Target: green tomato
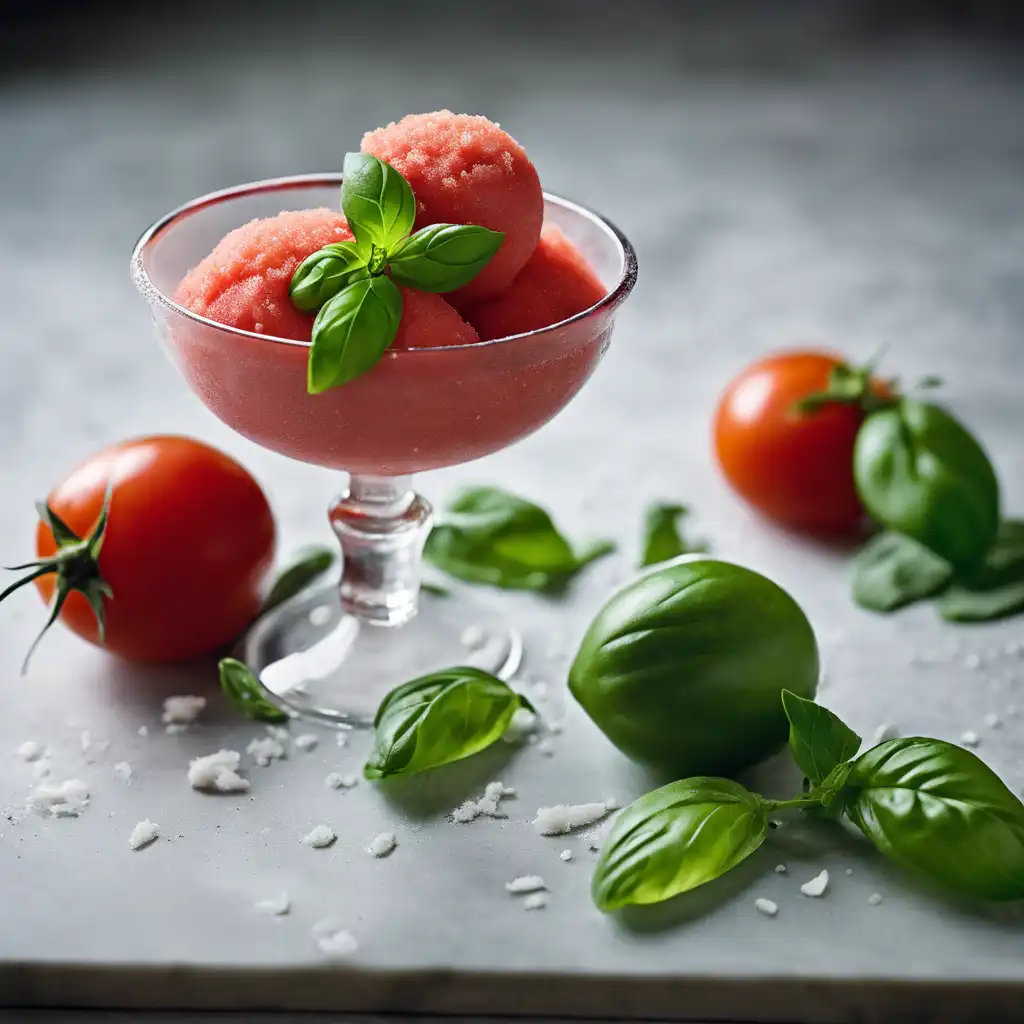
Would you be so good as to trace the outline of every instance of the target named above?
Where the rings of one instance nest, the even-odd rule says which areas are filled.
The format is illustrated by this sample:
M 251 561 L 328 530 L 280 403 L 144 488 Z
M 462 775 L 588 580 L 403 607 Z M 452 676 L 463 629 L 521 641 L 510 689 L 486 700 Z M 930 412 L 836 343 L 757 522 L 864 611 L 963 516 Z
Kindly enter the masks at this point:
M 788 742 L 789 724 L 780 698 L 784 688 L 810 700 L 815 694 L 820 670 L 816 640 L 804 612 L 782 588 L 756 572 L 722 561 L 703 558 L 665 566 L 640 578 L 614 594 L 590 626 L 569 673 L 569 687 L 576 699 L 612 742 L 630 758 L 678 778 L 699 775 L 726 775 L 758 762 Z

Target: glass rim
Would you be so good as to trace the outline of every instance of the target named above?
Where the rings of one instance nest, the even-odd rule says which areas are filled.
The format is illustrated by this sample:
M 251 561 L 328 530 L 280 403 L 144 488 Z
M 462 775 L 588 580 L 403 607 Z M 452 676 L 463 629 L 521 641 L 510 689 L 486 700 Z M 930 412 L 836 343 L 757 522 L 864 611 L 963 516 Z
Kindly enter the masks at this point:
M 141 234 L 133 249 L 130 262 L 132 281 L 148 302 L 155 302 L 197 323 L 237 336 L 270 343 L 310 348 L 312 342 L 258 333 L 227 325 L 198 314 L 177 303 L 157 286 L 148 273 L 143 260 L 145 252 L 159 240 L 160 235 L 178 221 L 201 210 L 242 196 L 286 190 L 298 186 L 341 186 L 343 177 L 340 172 L 285 176 L 243 183 L 200 196 L 173 209 L 158 219 Z M 480 348 L 556 332 L 571 324 L 583 321 L 604 311 L 614 311 L 630 293 L 637 279 L 638 267 L 636 253 L 630 241 L 614 223 L 588 207 L 552 193 L 543 192 L 545 201 L 585 217 L 606 231 L 618 243 L 622 258 L 622 268 L 617 282 L 597 303 L 565 320 L 530 331 L 498 338 L 461 344 L 389 351 L 392 356 L 426 355 L 430 352 Z

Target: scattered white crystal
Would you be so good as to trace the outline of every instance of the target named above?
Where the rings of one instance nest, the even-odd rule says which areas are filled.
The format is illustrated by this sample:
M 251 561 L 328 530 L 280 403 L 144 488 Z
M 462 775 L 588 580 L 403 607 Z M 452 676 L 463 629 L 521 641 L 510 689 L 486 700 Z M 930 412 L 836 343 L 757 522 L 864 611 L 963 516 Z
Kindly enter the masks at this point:
M 129 844 L 132 850 L 138 850 L 152 843 L 159 836 L 159 826 L 148 819 L 136 823 L 129 837 Z
M 290 742 L 290 732 L 285 726 L 269 724 L 264 727 L 267 734 L 279 743 L 284 744 Z
M 868 898 L 867 903 L 872 906 L 876 906 L 882 903 L 883 899 L 882 894 L 877 892 L 873 892 Z
M 822 870 L 819 874 L 809 881 L 800 886 L 801 893 L 807 896 L 816 898 L 823 896 L 827 889 L 829 884 L 829 874 L 827 870 Z
M 322 824 L 314 827 L 301 841 L 308 846 L 315 848 L 325 848 L 331 845 L 336 839 L 336 835 L 332 829 L 328 826 Z
M 46 754 L 46 748 L 38 742 L 29 740 L 21 744 L 17 749 L 16 753 L 24 762 L 36 762 Z
M 42 784 L 34 789 L 29 796 L 26 809 L 40 813 L 48 813 L 54 817 L 77 817 L 89 803 L 89 787 L 80 779 L 71 779 L 57 785 Z
M 966 655 L 963 659 L 963 666 L 972 670 L 976 670 L 980 668 L 982 664 L 981 656 L 977 653 L 972 652 Z
M 976 732 L 972 730 L 967 730 L 961 734 L 960 741 L 962 746 L 970 748 L 975 748 L 979 746 L 981 741 L 980 738 Z
M 255 765 L 263 767 L 270 765 L 273 761 L 285 758 L 286 754 L 285 749 L 281 742 L 272 736 L 253 738 L 247 747 L 246 752 L 252 755 Z
M 547 723 L 548 731 L 553 735 L 560 735 L 563 731 L 564 727 L 562 723 L 556 721 Z
M 525 875 L 516 878 L 505 884 L 505 888 L 510 894 L 517 895 L 540 891 L 547 888 L 541 876 L 535 875 Z
M 542 835 L 555 835 L 564 834 L 599 821 L 607 815 L 610 809 L 605 802 L 574 805 L 559 805 L 539 808 L 533 823 L 535 830 Z
M 382 832 L 374 837 L 367 848 L 367 852 L 373 856 L 379 858 L 384 858 L 389 856 L 395 849 L 397 845 L 397 840 L 394 832 Z
M 606 809 L 610 812 L 620 809 L 620 802 L 614 797 L 609 797 L 604 800 Z
M 318 745 L 318 737 L 313 734 L 303 734 L 295 738 L 294 744 L 300 750 L 306 752 L 312 751 Z
M 187 725 L 193 723 L 201 712 L 205 709 L 207 702 L 205 697 L 190 695 L 170 696 L 164 700 L 163 705 L 162 721 L 166 724 L 182 724 Z
M 482 797 L 476 800 L 469 799 L 453 810 L 452 815 L 453 820 L 458 823 L 468 823 L 482 816 L 497 818 L 503 818 L 508 817 L 500 809 L 500 802 L 502 798 L 515 796 L 514 788 L 504 786 L 500 781 L 495 781 L 488 784 Z
M 502 738 L 505 743 L 518 743 L 527 738 L 532 742 L 536 740 L 535 730 L 537 726 L 537 715 L 524 708 L 517 708 Z
M 250 786 L 249 780 L 240 777 L 237 772 L 240 761 L 240 754 L 236 751 L 222 749 L 215 753 L 191 760 L 188 772 L 188 782 L 193 789 L 221 792 L 243 792 L 248 790 Z
M 985 715 L 983 720 L 984 724 L 987 728 L 997 728 L 1003 723 L 1001 718 L 996 712 L 990 712 Z
M 131 766 L 127 761 L 122 761 L 116 763 L 113 767 L 114 774 L 123 782 L 127 785 L 131 782 L 133 771 Z
M 898 726 L 891 723 L 881 723 L 875 730 L 873 738 L 875 744 L 879 744 L 886 741 L 898 738 L 900 734 Z
M 336 772 L 332 772 L 327 775 L 325 779 L 325 785 L 334 789 L 346 789 L 354 787 L 357 783 L 358 779 L 354 774 L 343 774 Z
M 254 908 L 257 912 L 274 916 L 282 916 L 288 914 L 290 910 L 290 898 L 286 892 L 281 892 L 278 896 L 258 901 L 254 904 Z
M 137 735 L 141 737 L 148 737 L 149 733 L 149 729 L 147 725 L 142 724 L 137 731 Z
M 572 860 L 573 854 L 571 849 L 564 849 L 560 854 L 560 858 L 563 862 L 567 862 Z
M 33 764 L 33 777 L 37 779 L 42 779 L 48 777 L 51 773 L 51 769 L 49 765 L 46 761 L 38 761 Z
M 524 911 L 531 911 L 543 909 L 548 905 L 548 895 L 543 892 L 535 892 L 526 896 L 522 903 Z
M 556 751 L 553 743 L 550 738 L 545 737 L 537 743 L 537 750 L 542 756 L 549 757 L 553 757 Z
M 317 923 L 312 930 L 312 935 L 320 951 L 330 956 L 343 957 L 352 956 L 358 949 L 358 943 L 352 934 L 346 930 L 333 918 L 327 918 Z
M 773 901 L 766 898 L 757 898 L 755 901 L 755 907 L 760 914 L 770 917 L 775 917 L 778 913 L 778 905 Z
M 331 608 L 327 605 L 319 605 L 310 610 L 308 617 L 309 621 L 312 625 L 317 627 L 325 625 L 330 621 L 331 615 Z
M 343 732 L 335 733 L 334 742 L 338 744 L 339 747 L 343 747 L 348 742 L 348 738 Z
M 785 864 L 781 863 L 776 865 L 774 869 L 775 873 L 780 874 L 784 874 L 787 872 L 787 868 Z
M 844 873 L 848 876 L 852 876 L 854 873 L 854 869 L 852 868 L 847 868 Z
M 479 650 L 485 646 L 487 642 L 487 633 L 480 625 L 470 625 L 463 630 L 460 639 L 462 645 L 469 651 L 475 651 Z

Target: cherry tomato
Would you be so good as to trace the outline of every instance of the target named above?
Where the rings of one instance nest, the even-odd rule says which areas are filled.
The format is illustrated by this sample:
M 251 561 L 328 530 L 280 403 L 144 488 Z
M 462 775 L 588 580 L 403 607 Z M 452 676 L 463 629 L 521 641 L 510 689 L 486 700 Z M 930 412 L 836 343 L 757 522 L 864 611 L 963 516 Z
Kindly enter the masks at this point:
M 48 507 L 81 538 L 87 536 L 99 517 L 110 484 L 109 516 L 97 568 L 114 596 L 103 601 L 106 622 L 104 648 L 123 657 L 145 661 L 183 660 L 206 654 L 234 640 L 258 615 L 275 550 L 275 521 L 262 489 L 244 468 L 228 456 L 196 440 L 175 436 L 156 436 L 127 441 L 99 451 L 71 472 L 49 495 Z M 76 591 L 68 595 L 59 620 L 87 641 L 100 643 L 97 619 L 85 595 Z M 58 549 L 49 524 L 39 523 L 36 545 L 39 558 L 51 557 Z M 34 581 L 45 601 L 52 600 L 57 576 L 48 574 Z
M 734 490 L 756 509 L 786 526 L 822 534 L 852 534 L 862 526 L 865 514 L 855 487 L 852 469 L 854 441 L 865 415 L 861 402 L 830 403 L 809 411 L 800 411 L 796 405 L 809 395 L 828 391 L 834 371 L 847 365 L 841 357 L 825 351 L 806 350 L 776 353 L 748 367 L 728 385 L 719 403 L 714 420 L 714 446 L 721 469 Z M 888 392 L 884 382 L 872 379 L 869 390 L 879 396 Z

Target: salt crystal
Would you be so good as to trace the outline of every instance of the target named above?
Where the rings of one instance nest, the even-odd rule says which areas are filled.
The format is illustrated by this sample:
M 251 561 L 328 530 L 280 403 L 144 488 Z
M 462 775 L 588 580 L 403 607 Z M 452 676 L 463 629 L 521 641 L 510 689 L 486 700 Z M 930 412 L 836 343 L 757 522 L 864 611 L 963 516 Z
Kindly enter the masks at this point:
M 313 734 L 303 734 L 295 738 L 294 744 L 300 750 L 306 752 L 312 751 L 318 745 L 318 737 Z
M 778 905 L 773 901 L 766 898 L 757 898 L 755 901 L 755 907 L 759 913 L 769 917 L 775 917 L 778 913 Z
M 964 747 L 975 748 L 979 746 L 981 741 L 980 738 L 976 732 L 972 730 L 967 730 L 961 734 L 960 742 Z
M 356 776 L 350 774 L 346 775 L 336 772 L 328 773 L 324 784 L 333 789 L 346 789 L 354 787 L 358 781 Z
M 535 730 L 537 725 L 537 715 L 524 708 L 517 708 L 502 738 L 506 743 L 518 743 L 525 739 L 532 743 L 537 741 Z
M 564 727 L 561 722 L 550 722 L 547 727 L 549 732 L 553 735 L 560 735 L 563 731 Z
M 846 876 L 851 876 L 854 874 L 854 870 L 851 868 L 847 868 L 845 872 Z
M 42 784 L 34 789 L 29 796 L 26 809 L 40 813 L 48 813 L 54 817 L 77 817 L 89 803 L 89 791 L 87 786 L 82 780 L 72 779 L 57 785 Z
M 33 762 L 37 761 L 45 755 L 46 749 L 43 745 L 35 741 L 30 740 L 21 744 L 17 749 L 17 753 L 20 758 L 26 762 Z
M 809 897 L 817 898 L 823 896 L 828 887 L 829 881 L 829 874 L 827 870 L 822 870 L 819 874 L 809 881 L 800 886 L 800 892 Z
M 508 817 L 500 811 L 500 802 L 502 798 L 514 796 L 516 791 L 512 788 L 504 786 L 500 781 L 494 781 L 487 785 L 483 796 L 477 800 L 469 799 L 455 809 L 452 813 L 453 820 L 458 823 L 468 823 L 481 816 L 496 818 L 503 818 Z
M 883 898 L 881 894 L 876 891 L 869 896 L 867 901 L 869 905 L 873 906 L 877 906 L 883 902 Z
M 44 761 L 38 761 L 33 764 L 33 777 L 37 779 L 42 779 L 48 777 L 51 773 L 51 769 L 48 763 Z
M 154 841 L 159 836 L 158 825 L 147 819 L 137 823 L 130 834 L 129 840 L 129 844 L 132 850 L 138 850 Z
M 282 916 L 288 914 L 290 910 L 290 898 L 286 892 L 281 892 L 278 896 L 258 901 L 254 904 L 254 908 L 257 912 L 274 916 Z
M 245 751 L 251 755 L 256 765 L 264 767 L 270 765 L 273 761 L 285 758 L 286 754 L 284 747 L 278 740 L 271 736 L 253 738 L 247 747 Z
M 617 799 L 611 796 L 604 801 L 606 809 L 610 812 L 618 810 L 621 806 Z
M 548 738 L 544 738 L 538 742 L 537 747 L 538 752 L 543 756 L 548 757 L 553 757 L 555 753 L 555 747 L 552 741 Z
M 467 650 L 474 651 L 479 650 L 486 645 L 487 639 L 486 631 L 480 625 L 470 625 L 464 629 L 461 635 L 460 640 L 462 644 Z
M 345 747 L 347 743 L 347 736 L 342 732 L 338 732 L 335 737 L 335 742 L 338 747 Z
M 991 712 L 985 715 L 983 721 L 985 726 L 989 728 L 997 728 L 1001 725 L 1002 721 L 1000 717 L 997 713 Z
M 249 790 L 250 784 L 248 780 L 240 777 L 237 773 L 240 761 L 240 755 L 237 751 L 223 750 L 192 760 L 188 772 L 188 780 L 193 789 L 221 792 L 243 792 Z
M 543 909 L 548 905 L 548 897 L 546 893 L 542 892 L 535 892 L 526 896 L 522 903 L 524 911 L 531 911 Z
M 325 625 L 330 621 L 331 615 L 331 608 L 327 605 L 319 605 L 310 610 L 308 617 L 310 624 L 317 627 Z
M 546 889 L 546 885 L 541 877 L 537 875 L 524 875 L 516 878 L 504 885 L 508 893 L 515 895 L 524 894 L 538 891 Z
M 963 659 L 963 666 L 972 670 L 976 670 L 980 668 L 982 664 L 982 660 L 980 655 L 976 653 L 968 653 Z
M 290 731 L 285 727 L 273 724 L 269 724 L 264 727 L 267 734 L 279 743 L 284 744 L 290 742 Z
M 317 923 L 311 932 L 318 948 L 327 955 L 339 957 L 346 957 L 355 953 L 358 949 L 358 943 L 351 933 L 343 929 L 335 919 L 327 918 Z
M 572 860 L 573 855 L 571 849 L 564 849 L 560 854 L 560 858 L 563 862 L 567 862 Z
M 171 723 L 166 725 L 164 730 L 167 735 L 180 735 L 188 731 L 189 727 L 187 724 L 181 723 Z
M 133 773 L 131 766 L 128 762 L 122 761 L 117 763 L 112 767 L 115 774 L 120 780 L 126 784 L 130 784 Z
M 898 738 L 900 734 L 897 726 L 890 723 L 882 723 L 876 728 L 873 738 L 875 744 L 879 744 L 886 741 Z
M 336 839 L 336 835 L 330 827 L 321 824 L 314 827 L 301 841 L 308 846 L 315 848 L 325 848 L 331 845 Z
M 564 834 L 599 821 L 609 813 L 609 808 L 605 802 L 574 805 L 559 805 L 539 808 L 533 823 L 537 832 L 542 835 L 553 835 Z
M 775 873 L 780 874 L 784 874 L 787 872 L 787 868 L 785 864 L 779 863 L 774 869 Z
M 384 858 L 389 856 L 395 849 L 397 845 L 397 840 L 394 832 L 382 832 L 372 839 L 366 851 L 373 856 L 379 858 Z
M 141 737 L 148 737 L 149 733 L 148 725 L 143 724 L 137 731 L 137 735 Z
M 166 724 L 191 724 L 205 708 L 207 703 L 206 698 L 199 696 L 185 695 L 167 697 L 163 703 L 162 721 Z

